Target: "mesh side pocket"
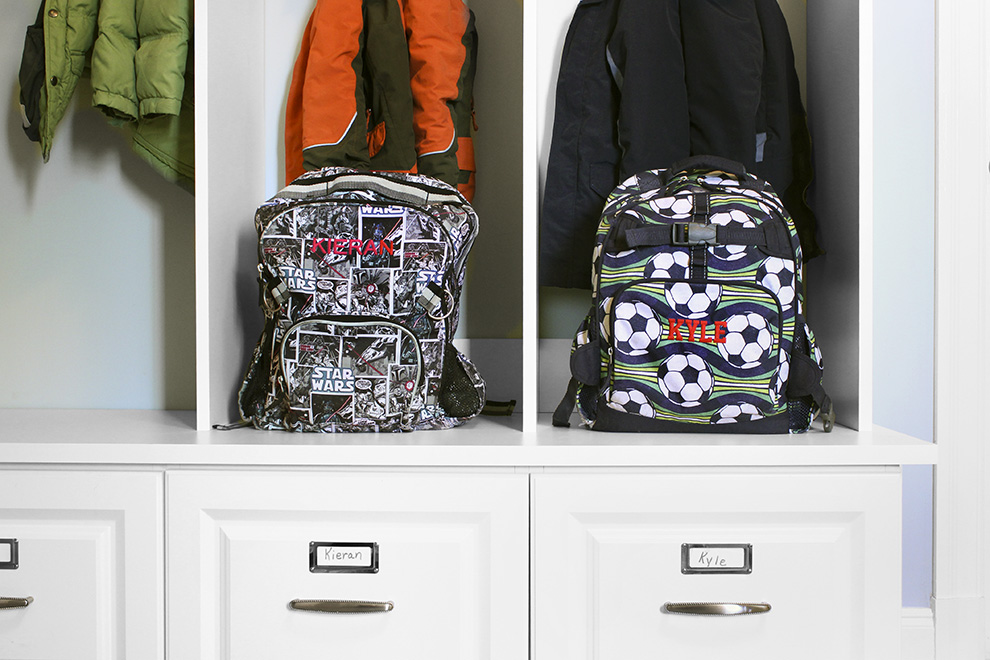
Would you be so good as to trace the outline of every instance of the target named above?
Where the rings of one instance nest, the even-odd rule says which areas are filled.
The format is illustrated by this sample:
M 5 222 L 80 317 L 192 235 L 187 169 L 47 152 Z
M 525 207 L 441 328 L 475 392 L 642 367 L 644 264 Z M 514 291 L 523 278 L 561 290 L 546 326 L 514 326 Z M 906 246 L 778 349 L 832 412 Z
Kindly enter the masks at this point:
M 811 407 L 806 400 L 799 399 L 788 401 L 789 425 L 790 432 L 802 432 L 808 429 L 811 423 L 812 413 Z
M 457 350 L 449 344 L 445 351 L 442 376 L 442 383 L 438 401 L 448 416 L 457 418 L 470 417 L 478 414 L 484 406 L 484 397 L 479 391 L 474 380 L 469 375 Z
M 811 396 L 805 395 L 798 397 L 790 398 L 787 403 L 789 416 L 789 429 L 791 433 L 803 433 L 810 428 L 813 417 L 813 400 Z M 803 321 L 799 316 L 796 326 L 792 353 L 810 357 L 808 347 L 808 342 Z

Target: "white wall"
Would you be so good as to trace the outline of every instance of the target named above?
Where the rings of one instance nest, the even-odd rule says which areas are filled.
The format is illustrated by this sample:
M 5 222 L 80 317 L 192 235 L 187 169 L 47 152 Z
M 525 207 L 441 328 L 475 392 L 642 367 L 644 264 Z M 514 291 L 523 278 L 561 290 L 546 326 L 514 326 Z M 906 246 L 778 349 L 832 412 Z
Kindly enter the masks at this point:
M 883 375 L 874 391 L 874 419 L 877 424 L 931 441 L 933 426 L 934 267 L 935 59 L 934 0 L 874 0 L 875 14 L 875 103 L 874 314 L 875 324 L 874 371 Z M 932 585 L 932 468 L 908 466 L 904 471 L 904 524 L 903 599 L 906 606 L 928 608 Z
M 36 19 L 37 3 L 9 3 L 0 19 L 0 87 L 7 95 L 3 115 L 5 128 L 0 134 L 0 232 L 0 346 L 5 347 L 0 369 L 0 407 L 129 408 L 190 408 L 194 406 L 193 345 L 193 196 L 163 179 L 131 151 L 123 134 L 108 126 L 102 115 L 91 107 L 88 83 L 80 85 L 63 122 L 59 125 L 50 161 L 43 164 L 38 147 L 24 135 L 17 100 L 17 76 L 26 26 Z

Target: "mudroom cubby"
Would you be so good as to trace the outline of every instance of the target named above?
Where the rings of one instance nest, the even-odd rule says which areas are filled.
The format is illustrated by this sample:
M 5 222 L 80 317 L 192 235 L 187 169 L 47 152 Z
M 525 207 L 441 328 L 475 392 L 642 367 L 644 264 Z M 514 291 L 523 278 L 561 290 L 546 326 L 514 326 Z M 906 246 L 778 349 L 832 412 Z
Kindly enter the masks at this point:
M 828 254 L 809 262 L 806 272 L 808 317 L 827 359 L 827 385 L 834 399 L 839 425 L 863 431 L 872 427 L 872 269 L 872 194 L 873 114 L 872 2 L 781 0 L 779 4 L 788 22 L 813 143 L 815 176 L 809 195 Z M 540 303 L 540 372 L 537 400 L 539 412 L 552 411 L 564 389 L 570 340 L 563 332 L 573 333 L 588 307 L 589 292 L 546 288 Z M 531 41 L 536 65 L 534 90 L 540 181 L 545 175 L 554 110 L 554 92 L 565 31 L 573 13 L 573 2 L 537 2 L 533 14 L 541 35 Z M 539 205 L 533 200 L 527 200 L 527 208 Z M 568 316 L 568 325 L 562 324 L 561 316 Z M 536 272 L 536 265 L 530 264 L 529 273 Z
M 573 332 L 587 307 L 584 292 L 541 291 L 537 283 L 540 197 L 549 148 L 557 67 L 565 33 L 576 4 L 573 0 L 543 0 L 522 5 L 514 0 L 472 4 L 480 31 L 480 51 L 476 87 L 478 191 L 475 203 L 482 227 L 472 255 L 463 296 L 459 339 L 489 380 L 491 398 L 518 400 L 525 431 L 541 429 L 565 387 L 570 339 L 560 328 Z M 254 208 L 284 185 L 282 133 L 285 99 L 299 37 L 313 5 L 309 1 L 239 3 L 236 14 L 221 0 L 211 0 L 199 11 L 197 60 L 199 117 L 197 223 L 197 426 L 202 430 L 235 417 L 234 399 L 245 359 L 261 329 L 255 282 L 256 239 L 252 223 Z M 802 78 L 815 152 L 815 181 L 810 194 L 827 242 L 827 256 L 809 262 L 807 277 L 808 315 L 827 361 L 827 386 L 836 405 L 839 425 L 855 432 L 872 430 L 873 278 L 871 269 L 873 245 L 873 112 L 872 3 L 867 0 L 781 1 L 792 28 L 797 67 Z
M 518 401 L 514 416 L 477 418 L 456 429 L 399 434 L 310 435 L 212 428 L 236 420 L 236 391 L 261 326 L 256 279 L 255 208 L 283 185 L 282 125 L 291 68 L 314 0 L 198 0 L 196 7 L 195 339 L 183 347 L 195 353 L 195 411 L 0 409 L 0 596 L 33 596 L 23 607 L 0 611 L 0 641 L 16 632 L 17 649 L 0 645 L 0 660 L 57 654 L 49 644 L 74 642 L 82 657 L 162 660 L 267 657 L 290 648 L 305 654 L 341 652 L 466 660 L 553 660 L 631 655 L 637 650 L 772 658 L 808 657 L 895 660 L 901 657 L 902 467 L 937 464 L 937 445 L 874 424 L 873 394 L 887 374 L 874 372 L 874 352 L 887 340 L 874 332 L 874 301 L 891 282 L 874 278 L 874 0 L 779 0 L 791 25 L 815 146 L 815 210 L 828 228 L 828 255 L 808 265 L 809 317 L 827 360 L 827 384 L 839 415 L 835 431 L 773 436 L 608 434 L 551 426 L 548 416 L 566 387 L 570 336 L 588 305 L 578 294 L 540 289 L 537 278 L 540 199 L 552 125 L 556 68 L 568 23 L 578 0 L 471 0 L 481 39 L 475 93 L 479 236 L 469 263 L 457 342 L 487 377 L 490 398 Z M 72 613 L 50 606 L 55 581 L 65 581 L 57 551 L 79 548 L 96 568 L 71 602 L 96 603 L 115 623 L 80 621 L 63 640 L 46 639 L 45 626 L 62 624 Z M 310 564 L 312 544 L 377 549 L 381 571 L 322 572 Z M 763 603 L 773 607 L 755 617 L 678 617 L 663 609 L 672 602 Z M 708 546 L 752 553 L 736 573 L 697 575 L 690 548 Z M 341 601 L 375 613 L 348 618 L 297 609 L 298 598 L 317 610 Z M 5 540 L 17 538 L 20 567 L 4 567 Z M 829 639 L 820 649 L 800 647 L 800 637 Z M 820 619 L 803 615 L 822 602 L 830 611 Z M 62 487 L 84 491 L 79 499 L 54 494 Z
M 201 430 L 235 417 L 234 398 L 245 362 L 261 330 L 255 279 L 257 259 L 253 215 L 256 207 L 284 186 L 284 106 L 299 41 L 314 4 L 308 0 L 281 2 L 212 0 L 198 10 L 197 81 L 201 140 L 198 144 L 197 244 L 198 254 L 197 424 Z M 485 372 L 493 372 L 492 398 L 521 398 L 520 359 L 517 340 L 522 328 L 523 251 L 522 160 L 522 14 L 517 2 L 483 2 L 474 7 L 480 32 L 480 50 L 475 97 L 479 177 L 484 177 L 475 199 L 482 226 L 469 263 L 468 284 L 463 295 L 459 335 L 469 344 L 476 338 L 493 341 L 467 348 Z

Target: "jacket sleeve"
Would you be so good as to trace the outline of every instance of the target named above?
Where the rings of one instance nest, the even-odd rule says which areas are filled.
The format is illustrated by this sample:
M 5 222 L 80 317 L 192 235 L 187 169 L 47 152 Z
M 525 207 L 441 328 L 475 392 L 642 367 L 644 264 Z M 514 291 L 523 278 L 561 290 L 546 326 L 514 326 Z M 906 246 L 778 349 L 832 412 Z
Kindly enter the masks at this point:
M 540 218 L 540 285 L 588 289 L 591 285 L 589 266 L 594 248 L 596 231 L 606 198 L 616 185 L 619 154 L 616 136 L 618 92 L 607 62 L 606 47 L 615 25 L 618 0 L 582 0 L 575 10 L 565 37 L 555 91 L 555 110 Z
M 139 116 L 139 111 L 136 87 L 135 55 L 139 44 L 134 0 L 101 0 L 97 22 L 99 27 L 91 58 L 91 74 L 93 89 L 93 104 L 111 118 L 127 121 L 135 121 Z
M 92 103 L 113 118 L 130 121 L 164 115 L 179 115 L 185 84 L 186 61 L 191 34 L 191 0 L 101 0 L 98 21 L 99 35 L 94 44 L 91 63 L 94 94 Z
M 459 87 L 463 67 L 468 60 L 465 35 L 469 33 L 469 10 L 462 0 L 405 0 L 404 11 L 410 62 L 410 81 L 414 105 L 414 120 L 418 171 L 456 185 L 459 178 L 459 167 L 457 161 L 458 138 L 453 111 L 461 94 Z
M 367 166 L 369 162 L 362 69 L 362 3 L 351 0 L 318 0 L 307 26 L 294 67 L 286 107 L 285 134 L 286 156 L 286 184 L 307 170 L 335 164 L 359 168 Z
M 691 130 L 691 155 L 712 154 L 743 163 L 750 172 L 757 161 L 758 135 L 766 131 L 761 109 L 764 63 L 763 38 L 754 0 L 693 0 L 681 4 L 681 19 L 685 65 L 685 83 L 687 88 Z
M 620 96 L 617 126 L 619 148 L 621 153 L 619 182 L 644 170 L 666 167 L 690 154 L 688 100 L 684 82 L 685 68 L 681 37 L 680 14 L 679 0 L 623 0 L 619 4 L 615 28 L 607 46 L 607 56 Z
M 136 0 L 136 15 L 139 44 L 134 59 L 136 74 L 136 90 L 139 107 L 139 117 L 144 118 L 159 115 L 179 115 L 185 84 L 184 77 L 192 24 L 192 0 Z

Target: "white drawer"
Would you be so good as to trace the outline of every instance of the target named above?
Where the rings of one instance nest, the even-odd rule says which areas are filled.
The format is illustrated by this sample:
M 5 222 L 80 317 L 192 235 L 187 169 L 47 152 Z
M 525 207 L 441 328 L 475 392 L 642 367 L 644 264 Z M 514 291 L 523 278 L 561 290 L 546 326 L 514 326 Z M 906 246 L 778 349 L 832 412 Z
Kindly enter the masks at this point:
M 881 660 L 899 658 L 900 584 L 900 472 L 810 471 L 804 473 L 741 470 L 621 476 L 541 475 L 534 477 L 533 660 L 626 659 L 666 657 L 745 660 L 840 659 Z M 729 616 L 673 614 L 663 610 L 669 602 L 671 609 L 693 603 L 732 603 L 769 604 L 770 612 Z M 728 544 L 729 548 L 696 549 L 694 561 L 684 562 L 685 545 Z M 727 560 L 720 570 L 694 572 L 699 566 L 714 565 L 716 556 Z M 752 553 L 748 563 L 735 561 L 748 550 Z
M 455 660 L 526 657 L 528 638 L 527 594 L 528 584 L 527 541 L 528 488 L 525 475 L 463 475 L 431 474 L 180 472 L 168 474 L 169 656 L 185 659 L 357 658 Z M 331 544 L 357 554 L 377 545 L 377 572 L 325 572 L 311 570 L 311 544 Z M 291 609 L 290 602 L 298 600 L 391 603 L 391 611 L 360 614 L 329 614 Z M 354 561 L 351 570 L 368 569 L 365 561 Z
M 104 660 L 118 658 L 154 659 L 164 657 L 164 607 L 162 535 L 163 501 L 162 475 L 150 473 L 51 471 L 0 471 L 0 539 L 8 539 L 0 544 L 0 597 L 31 600 L 26 608 L 0 610 L 0 657 L 4 660 Z M 16 546 L 16 568 L 12 556 Z

